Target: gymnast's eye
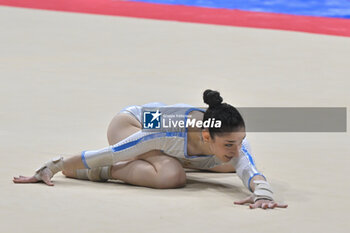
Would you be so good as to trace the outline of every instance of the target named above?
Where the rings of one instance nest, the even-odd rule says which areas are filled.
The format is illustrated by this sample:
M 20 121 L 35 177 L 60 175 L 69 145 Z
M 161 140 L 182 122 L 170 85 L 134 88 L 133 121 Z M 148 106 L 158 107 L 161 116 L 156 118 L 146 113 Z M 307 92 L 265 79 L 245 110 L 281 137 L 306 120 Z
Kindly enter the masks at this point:
M 225 144 L 226 147 L 232 147 L 234 145 L 232 144 Z

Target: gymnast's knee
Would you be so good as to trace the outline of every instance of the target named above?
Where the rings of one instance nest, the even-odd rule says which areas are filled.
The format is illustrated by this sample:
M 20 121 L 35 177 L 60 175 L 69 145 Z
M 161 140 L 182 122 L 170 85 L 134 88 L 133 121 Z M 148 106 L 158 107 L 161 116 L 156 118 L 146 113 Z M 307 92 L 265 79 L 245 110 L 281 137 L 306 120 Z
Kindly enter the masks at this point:
M 180 169 L 166 170 L 168 171 L 161 173 L 158 174 L 157 181 L 155 187 L 155 188 L 162 189 L 167 189 L 180 188 L 185 186 L 186 184 L 186 175 L 183 169 L 182 168 Z

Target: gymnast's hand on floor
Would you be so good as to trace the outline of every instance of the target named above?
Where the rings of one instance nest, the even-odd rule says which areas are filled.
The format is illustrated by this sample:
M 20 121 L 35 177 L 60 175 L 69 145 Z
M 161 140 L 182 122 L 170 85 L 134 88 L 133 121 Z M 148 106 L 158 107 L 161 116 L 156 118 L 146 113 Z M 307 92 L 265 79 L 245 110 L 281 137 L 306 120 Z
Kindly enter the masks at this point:
M 286 208 L 289 206 L 286 204 L 282 205 L 270 200 L 263 199 L 257 200 L 254 204 L 254 195 L 252 195 L 240 201 L 237 201 L 233 203 L 236 204 L 240 205 L 249 204 L 249 207 L 252 209 L 258 208 L 267 209 L 281 208 Z
M 28 177 L 24 176 L 14 177 L 13 180 L 14 183 L 34 183 L 41 182 L 41 181 L 45 183 L 50 186 L 54 186 L 54 185 L 51 181 L 52 174 L 50 170 L 47 168 L 46 168 L 42 170 L 40 176 L 41 174 L 41 180 L 38 179 L 34 176 Z

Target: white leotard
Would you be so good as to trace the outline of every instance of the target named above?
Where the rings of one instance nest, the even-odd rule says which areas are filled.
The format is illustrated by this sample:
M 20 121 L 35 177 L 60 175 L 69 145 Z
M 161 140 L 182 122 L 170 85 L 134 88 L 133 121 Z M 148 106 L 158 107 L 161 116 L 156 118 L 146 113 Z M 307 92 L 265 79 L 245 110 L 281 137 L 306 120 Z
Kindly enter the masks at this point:
M 209 155 L 189 156 L 187 152 L 187 128 L 181 128 L 177 127 L 165 132 L 148 132 L 142 129 L 114 145 L 98 150 L 82 152 L 82 160 L 87 168 L 101 167 L 114 164 L 118 162 L 132 159 L 141 154 L 154 150 L 160 150 L 168 155 L 176 158 L 184 165 L 201 169 L 207 169 L 223 164 L 215 155 Z M 255 175 L 263 175 L 256 170 L 248 141 L 244 138 L 239 156 L 229 162 L 235 167 L 238 175 L 242 180 L 245 185 L 248 189 L 250 181 Z M 125 108 L 120 112 L 132 114 L 142 125 L 142 107 L 161 108 L 161 111 L 170 114 L 184 115 L 185 121 L 189 113 L 193 111 L 205 111 L 186 104 L 167 105 L 160 103 L 151 103 L 140 106 L 130 106 Z

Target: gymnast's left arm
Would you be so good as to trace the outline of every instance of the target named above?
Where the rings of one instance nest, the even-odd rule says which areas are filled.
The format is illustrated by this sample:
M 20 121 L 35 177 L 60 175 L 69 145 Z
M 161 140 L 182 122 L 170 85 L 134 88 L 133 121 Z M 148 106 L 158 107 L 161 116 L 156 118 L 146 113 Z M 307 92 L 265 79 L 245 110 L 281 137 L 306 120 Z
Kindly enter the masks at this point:
M 233 202 L 238 205 L 249 204 L 250 209 L 259 208 L 263 208 L 263 209 L 279 207 L 280 208 L 285 208 L 289 205 L 283 205 L 275 202 L 272 189 L 265 176 L 257 170 L 256 166 L 251 154 L 250 146 L 245 138 L 242 144 L 239 156 L 232 159 L 231 162 L 236 169 L 237 174 L 240 178 L 245 186 L 252 192 L 252 195 L 240 201 Z

